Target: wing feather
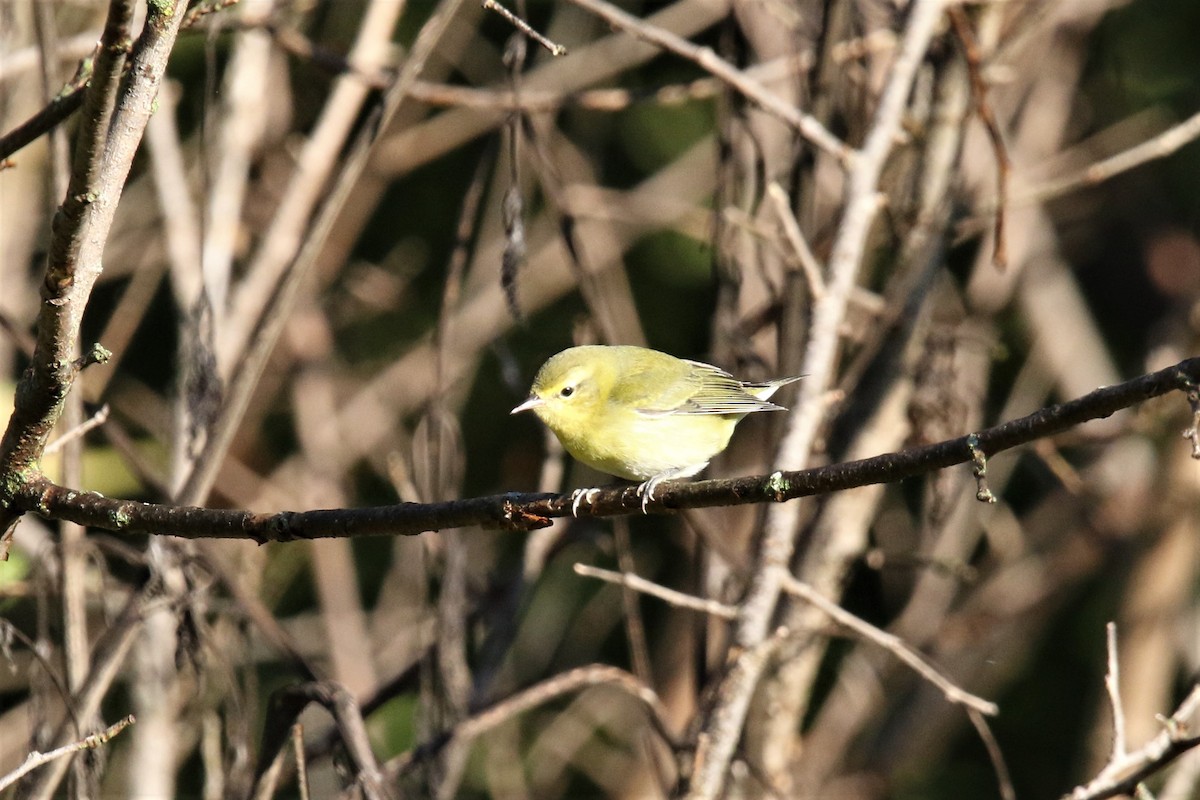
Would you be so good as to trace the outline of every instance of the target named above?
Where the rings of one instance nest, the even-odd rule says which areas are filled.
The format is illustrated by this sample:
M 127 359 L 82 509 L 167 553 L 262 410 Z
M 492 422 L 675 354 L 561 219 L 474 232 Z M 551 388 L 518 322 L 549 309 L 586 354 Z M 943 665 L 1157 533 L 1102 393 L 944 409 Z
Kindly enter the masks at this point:
M 689 415 L 718 415 L 743 414 L 760 411 L 786 410 L 780 406 L 752 394 L 755 389 L 768 394 L 784 382 L 773 382 L 766 384 L 744 384 L 725 371 L 711 365 L 689 360 L 672 359 L 678 366 L 670 370 L 670 376 L 662 374 L 664 364 L 654 365 L 657 379 L 652 392 L 642 392 L 638 398 L 629 398 L 639 414 L 646 416 Z M 645 386 L 646 381 L 636 381 L 637 386 Z

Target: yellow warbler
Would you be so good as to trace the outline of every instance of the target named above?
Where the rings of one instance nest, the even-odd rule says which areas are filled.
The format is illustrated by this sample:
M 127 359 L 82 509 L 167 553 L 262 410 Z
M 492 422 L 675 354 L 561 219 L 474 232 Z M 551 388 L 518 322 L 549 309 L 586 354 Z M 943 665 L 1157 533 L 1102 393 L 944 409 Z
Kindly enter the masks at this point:
M 573 458 L 606 473 L 637 481 L 644 511 L 660 481 L 695 475 L 726 447 L 738 422 L 749 412 L 786 410 L 766 400 L 780 387 L 799 379 L 794 377 L 761 383 L 741 382 L 717 367 L 634 346 L 581 346 L 567 349 L 550 358 L 537 372 L 529 398 L 510 413 L 532 410 L 554 433 Z M 579 490 L 573 494 L 573 514 L 585 497 L 590 503 L 592 490 Z

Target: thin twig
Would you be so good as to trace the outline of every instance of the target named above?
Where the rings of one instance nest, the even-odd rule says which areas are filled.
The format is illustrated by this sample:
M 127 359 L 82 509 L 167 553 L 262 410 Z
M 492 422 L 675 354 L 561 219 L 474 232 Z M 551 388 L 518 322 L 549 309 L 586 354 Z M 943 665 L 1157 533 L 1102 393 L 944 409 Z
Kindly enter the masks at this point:
M 603 0 L 570 0 L 576 5 L 602 18 L 612 26 L 691 61 L 720 79 L 747 98 L 795 129 L 811 143 L 833 156 L 844 166 L 849 166 L 855 153 L 816 119 L 783 100 L 775 93 L 720 57 L 710 48 L 697 45 L 667 30 L 650 24 Z
M 569 670 L 532 686 L 468 718 L 451 730 L 390 761 L 385 767 L 387 776 L 393 777 L 404 773 L 416 765 L 431 758 L 452 742 L 466 742 L 533 708 L 552 701 L 566 694 L 601 685 L 614 685 L 642 703 L 646 707 L 650 721 L 654 728 L 673 749 L 681 746 L 667 723 L 668 715 L 657 695 L 634 676 L 622 669 L 605 665 L 590 665 Z
M 554 56 L 561 56 L 566 55 L 568 51 L 566 47 L 552 41 L 534 29 L 526 22 L 495 0 L 483 0 L 483 8 L 498 13 L 511 24 Z
M 1023 204 L 1046 201 L 1083 187 L 1094 186 L 1115 176 L 1151 161 L 1167 157 L 1189 143 L 1200 137 L 1200 111 L 1198 113 L 1137 145 L 1121 152 L 1098 161 L 1073 174 L 1041 183 L 1015 193 L 1010 199 L 1012 204 Z
M 942 692 L 947 701 L 989 716 L 995 716 L 999 710 L 996 704 L 963 690 L 943 675 L 919 653 L 897 636 L 882 630 L 840 607 L 809 586 L 787 573 L 782 580 L 784 590 L 812 605 L 839 624 L 853 631 L 861 637 L 882 647 L 890 652 Z
M 0 776 L 0 791 L 6 789 L 22 777 L 37 768 L 66 755 L 89 749 L 95 749 L 105 744 L 119 734 L 127 727 L 135 722 L 134 715 L 129 715 L 105 729 L 63 746 L 44 753 L 36 752 L 29 753 L 24 762 L 16 769 L 4 776 Z
M 38 138 L 59 125 L 82 107 L 89 75 L 84 75 L 83 80 L 68 87 L 46 106 L 23 123 L 0 137 L 0 161 L 4 160 Z
M 994 212 L 993 249 L 992 260 L 997 269 L 1004 269 L 1007 261 L 1005 225 L 1007 197 L 1011 163 L 994 110 L 988 100 L 988 85 L 983 76 L 983 64 L 978 42 L 962 8 L 951 4 L 948 8 L 948 14 L 965 56 L 977 113 L 984 126 L 992 145 L 996 164 L 997 196 Z
M 303 726 L 298 721 L 292 725 L 292 742 L 294 755 L 296 763 L 297 783 L 301 800 L 309 800 L 310 796 L 303 733 Z
M 300 713 L 311 703 L 318 703 L 334 717 L 341 737 L 367 797 L 371 800 L 386 800 L 394 795 L 383 779 L 381 771 L 373 753 L 360 708 L 356 700 L 344 686 L 332 681 L 322 681 L 290 686 L 273 693 L 264 727 L 254 785 L 263 779 L 271 764 L 293 734 L 293 728 Z
M 1172 715 L 1164 721 L 1163 730 L 1140 749 L 1127 753 L 1121 758 L 1111 760 L 1093 780 L 1064 796 L 1062 800 L 1103 800 L 1107 798 L 1133 794 L 1139 784 L 1150 776 L 1160 771 L 1185 752 L 1200 746 L 1200 736 L 1188 735 L 1194 727 L 1194 717 L 1200 708 L 1200 682 L 1191 689 Z
M 998 787 L 1002 800 L 1016 800 L 1017 796 L 1008 767 L 998 743 L 985 716 L 977 709 L 968 707 L 966 711 L 980 738 L 984 745 L 997 777 Z
M 772 181 L 767 188 L 767 197 L 771 200 L 784 231 L 804 275 L 814 302 L 820 301 L 825 292 L 823 269 L 813 253 L 792 211 L 786 191 L 778 182 Z
M 627 637 L 629 643 L 635 675 L 647 686 L 654 686 L 653 676 L 645 628 L 642 617 L 637 592 L 631 587 L 622 585 L 622 599 Z M 623 574 L 632 575 L 636 572 L 627 518 L 618 518 L 613 521 L 614 540 L 618 563 Z
M 616 572 L 579 563 L 574 563 L 573 568 L 576 574 L 586 577 L 590 577 L 621 586 L 658 598 L 673 606 L 692 610 L 729 620 L 736 619 L 737 608 L 714 600 L 697 597 L 673 590 L 629 572 Z
M 1117 630 L 1116 623 L 1110 621 L 1106 626 L 1106 634 L 1107 670 L 1105 678 L 1105 685 L 1111 702 L 1113 719 L 1113 741 L 1110 762 L 1118 761 L 1127 755 L 1126 729 L 1123 704 L 1119 684 L 1119 668 Z
M 107 421 L 110 411 L 109 405 L 105 404 L 98 409 L 90 418 L 74 428 L 66 432 L 56 439 L 48 443 L 43 453 L 49 455 L 55 453 L 69 442 L 83 436 L 90 431 L 102 425 Z

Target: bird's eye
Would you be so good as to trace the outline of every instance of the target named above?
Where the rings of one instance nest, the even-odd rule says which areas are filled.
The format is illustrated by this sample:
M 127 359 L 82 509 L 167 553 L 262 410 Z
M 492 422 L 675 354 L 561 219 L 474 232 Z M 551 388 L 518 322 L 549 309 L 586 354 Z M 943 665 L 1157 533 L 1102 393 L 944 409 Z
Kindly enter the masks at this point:
M 574 393 L 576 387 L 568 385 L 562 388 L 560 392 L 560 396 L 564 398 L 570 398 Z

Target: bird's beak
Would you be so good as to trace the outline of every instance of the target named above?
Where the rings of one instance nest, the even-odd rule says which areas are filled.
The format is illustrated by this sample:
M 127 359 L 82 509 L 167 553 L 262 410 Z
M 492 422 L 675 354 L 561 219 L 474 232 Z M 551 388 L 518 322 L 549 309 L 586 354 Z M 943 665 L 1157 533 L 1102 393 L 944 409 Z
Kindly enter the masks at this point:
M 545 402 L 542 398 L 535 396 L 531 396 L 529 399 L 517 406 L 509 414 L 515 414 L 541 406 L 545 404 Z

